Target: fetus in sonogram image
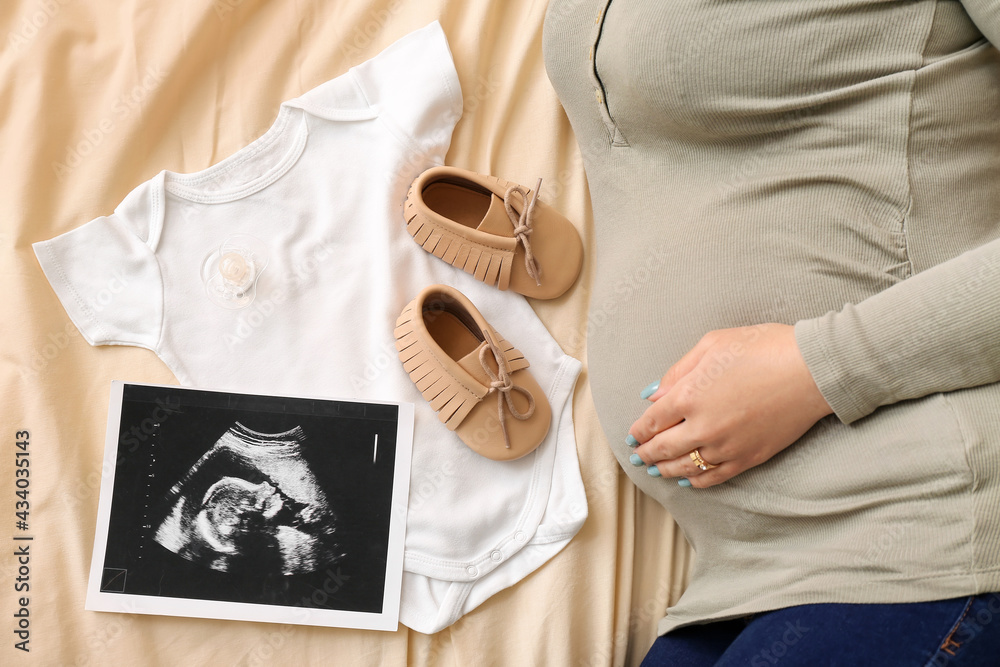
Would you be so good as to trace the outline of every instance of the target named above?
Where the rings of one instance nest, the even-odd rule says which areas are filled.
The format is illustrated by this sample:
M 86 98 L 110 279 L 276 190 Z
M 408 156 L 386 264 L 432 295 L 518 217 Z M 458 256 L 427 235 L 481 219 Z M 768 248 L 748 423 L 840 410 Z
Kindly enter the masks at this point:
M 167 514 L 159 524 L 154 539 L 165 548 L 190 561 L 221 572 L 263 575 L 278 574 L 291 575 L 308 573 L 329 565 L 343 556 L 336 539 L 337 519 L 302 453 L 305 435 L 300 426 L 279 434 L 258 433 L 236 421 L 169 491 L 166 500 Z

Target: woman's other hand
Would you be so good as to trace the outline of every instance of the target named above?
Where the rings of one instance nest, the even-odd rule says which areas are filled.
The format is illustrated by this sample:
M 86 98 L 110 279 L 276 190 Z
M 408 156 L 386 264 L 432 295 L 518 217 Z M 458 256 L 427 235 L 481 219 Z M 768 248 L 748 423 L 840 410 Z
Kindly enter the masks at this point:
M 655 391 L 647 398 L 653 403 L 629 429 L 630 445 L 638 441 L 632 461 L 649 467 L 654 476 L 687 478 L 691 486 L 701 488 L 721 483 L 750 468 L 764 462 L 794 442 L 819 420 L 833 412 L 816 385 L 799 351 L 792 325 L 763 324 L 747 327 L 712 331 L 666 372 Z M 696 448 L 704 461 L 717 466 L 705 471 L 700 470 L 690 455 Z

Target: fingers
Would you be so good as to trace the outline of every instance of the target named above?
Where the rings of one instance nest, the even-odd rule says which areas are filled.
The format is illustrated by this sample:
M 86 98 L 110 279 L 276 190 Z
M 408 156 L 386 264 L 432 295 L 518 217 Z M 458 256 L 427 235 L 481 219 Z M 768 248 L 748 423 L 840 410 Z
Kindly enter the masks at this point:
M 683 420 L 683 416 L 674 404 L 668 400 L 659 400 L 645 410 L 643 414 L 632 425 L 628 431 L 633 440 L 629 444 L 642 444 L 646 443 L 658 435 L 680 424 Z M 665 454 L 670 450 L 664 450 Z M 681 452 L 675 452 L 675 456 Z
M 714 331 L 704 336 L 694 347 L 672 366 L 667 371 L 661 379 L 658 388 L 646 397 L 652 403 L 639 419 L 635 421 L 629 430 L 629 444 L 633 445 L 646 442 L 657 434 L 680 424 L 684 419 L 684 410 L 690 402 L 692 387 L 689 381 L 686 386 L 677 387 L 698 365 L 714 342 Z M 660 400 L 669 395 L 673 390 L 673 395 L 666 400 Z M 683 452 L 677 451 L 674 457 Z
M 683 422 L 658 433 L 646 442 L 636 446 L 630 458 L 632 464 L 636 466 L 645 466 L 650 475 L 656 477 L 693 479 L 719 469 L 723 455 L 716 446 L 708 445 L 697 448 L 702 460 L 718 467 L 701 470 L 691 455 L 696 446 L 691 437 L 692 430 L 687 422 Z M 729 466 L 726 470 L 730 473 L 721 477 L 717 475 L 707 478 L 712 484 L 722 482 L 737 473 L 729 469 L 735 466 Z M 697 486 L 712 485 L 708 483 Z
M 673 478 L 678 478 L 678 484 L 685 487 L 706 488 L 727 481 L 743 470 L 734 462 L 724 462 L 706 470 L 701 470 L 688 455 L 667 461 L 660 461 L 647 466 L 647 473 L 654 477 Z
M 647 473 L 653 477 L 678 478 L 679 485 L 697 488 L 706 488 L 727 481 L 743 470 L 736 462 L 724 462 L 706 470 L 701 470 L 693 460 L 689 454 L 670 460 L 662 460 L 651 463 L 640 459 L 638 464 L 633 460 L 633 464 L 646 466 Z M 711 462 L 711 459 L 699 450 L 702 457 L 706 462 Z
M 643 461 L 650 465 L 657 462 L 680 460 L 685 457 L 693 464 L 688 454 L 699 445 L 692 443 L 689 423 L 682 421 L 660 429 L 652 425 L 656 420 L 655 416 L 651 416 L 647 422 L 645 414 L 633 426 L 634 438 L 638 443 L 635 447 L 634 453 Z M 649 408 L 647 412 L 658 407 L 658 404 Z M 642 428 L 635 428 L 636 424 L 642 424 Z M 656 429 L 651 434 L 648 429 Z
M 739 472 L 737 465 L 721 465 L 721 458 L 712 458 L 713 447 L 701 438 L 685 419 L 684 415 L 691 405 L 691 383 L 683 384 L 683 379 L 695 369 L 710 347 L 710 336 L 705 336 L 700 343 L 668 370 L 661 380 L 660 385 L 647 399 L 653 402 L 631 426 L 627 442 L 635 448 L 631 460 L 633 465 L 646 467 L 647 473 L 654 477 L 677 478 L 680 485 L 703 488 L 726 481 Z M 703 471 L 690 455 L 697 448 L 703 461 L 716 466 Z
M 653 403 L 668 393 L 676 385 L 679 380 L 695 369 L 711 346 L 714 340 L 711 332 L 701 338 L 698 343 L 674 364 L 667 371 L 661 379 L 657 390 L 646 398 Z
M 649 467 L 655 467 L 662 477 L 669 478 L 677 477 L 686 478 L 692 478 L 708 472 L 700 469 L 692 459 L 688 453 L 679 457 L 668 460 L 661 460 L 644 463 Z
M 741 472 L 743 469 L 734 463 L 726 462 L 717 467 L 704 472 L 696 476 L 687 478 L 692 488 L 707 488 L 727 481 Z
M 700 468 L 692 455 L 696 451 L 710 471 L 728 459 L 716 445 L 699 445 L 691 440 L 687 433 L 687 423 L 683 423 L 658 435 L 646 443 L 635 447 L 631 460 L 634 465 L 658 466 L 663 477 L 682 477 L 695 476 L 707 471 Z

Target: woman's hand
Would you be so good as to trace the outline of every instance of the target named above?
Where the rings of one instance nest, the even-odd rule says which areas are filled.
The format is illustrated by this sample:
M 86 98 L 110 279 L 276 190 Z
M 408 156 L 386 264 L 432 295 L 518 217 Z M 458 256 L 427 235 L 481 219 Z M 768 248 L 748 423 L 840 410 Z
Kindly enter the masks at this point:
M 630 444 L 639 443 L 632 461 L 656 468 L 661 476 L 688 478 L 691 486 L 701 488 L 721 483 L 750 468 L 764 462 L 794 442 L 821 418 L 833 411 L 820 393 L 799 351 L 792 326 L 781 324 L 764 324 L 755 326 L 712 331 L 666 372 L 655 392 L 647 398 L 653 403 L 629 429 Z M 700 470 L 690 456 L 696 448 L 706 463 L 718 465 L 706 471 Z

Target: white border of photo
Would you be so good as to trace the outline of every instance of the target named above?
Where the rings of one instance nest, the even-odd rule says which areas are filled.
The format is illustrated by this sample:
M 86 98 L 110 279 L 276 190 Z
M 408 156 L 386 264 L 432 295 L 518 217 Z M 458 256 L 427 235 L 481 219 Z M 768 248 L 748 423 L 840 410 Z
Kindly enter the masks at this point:
M 104 592 L 100 590 L 104 570 L 119 444 L 123 392 L 126 385 L 168 388 L 172 390 L 220 391 L 196 387 L 126 382 L 115 380 L 111 385 L 104 459 L 94 547 L 87 590 L 85 609 L 95 611 L 160 615 L 349 628 L 388 631 L 395 631 L 398 627 L 405 532 L 413 436 L 413 404 L 402 402 L 272 395 L 277 398 L 328 400 L 346 403 L 396 405 L 398 412 L 388 543 L 382 611 L 377 613 L 266 604 L 244 603 Z

